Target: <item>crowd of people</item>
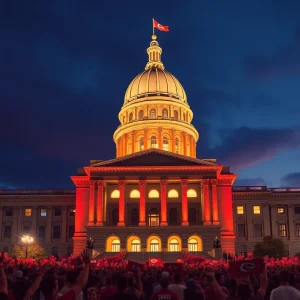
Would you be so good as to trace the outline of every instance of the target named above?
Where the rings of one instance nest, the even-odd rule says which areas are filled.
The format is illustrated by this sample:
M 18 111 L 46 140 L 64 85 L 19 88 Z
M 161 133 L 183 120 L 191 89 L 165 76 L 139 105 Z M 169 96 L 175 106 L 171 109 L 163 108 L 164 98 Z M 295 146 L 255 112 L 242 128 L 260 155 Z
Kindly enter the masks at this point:
M 291 300 L 300 300 L 300 261 L 297 257 L 293 258 L 273 259 L 265 259 L 260 273 L 252 273 L 248 276 L 235 278 L 228 270 L 228 261 L 223 260 L 217 261 L 199 258 L 184 263 L 184 267 L 179 271 L 173 272 L 167 271 L 162 267 L 146 265 L 142 268 L 130 272 L 126 266 L 127 262 L 122 254 L 115 257 L 106 258 L 99 261 L 91 261 L 87 250 L 84 250 L 78 258 L 60 259 L 51 258 L 38 261 L 31 259 L 13 259 L 2 253 L 0 257 L 0 299 L 19 300 L 86 300 L 161 300 L 165 299 L 172 300 L 192 300 L 196 299 L 217 300 L 248 300 L 252 299 Z M 251 270 L 251 263 L 242 263 L 244 269 Z

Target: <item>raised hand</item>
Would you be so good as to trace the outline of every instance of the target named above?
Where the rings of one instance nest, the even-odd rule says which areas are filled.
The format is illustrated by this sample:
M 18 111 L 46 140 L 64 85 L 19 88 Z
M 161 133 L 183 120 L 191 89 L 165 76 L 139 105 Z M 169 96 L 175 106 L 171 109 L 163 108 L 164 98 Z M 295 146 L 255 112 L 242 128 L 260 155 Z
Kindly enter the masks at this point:
M 90 264 L 90 257 L 89 257 L 87 249 L 84 249 L 81 254 L 81 258 L 83 262 L 85 265 Z

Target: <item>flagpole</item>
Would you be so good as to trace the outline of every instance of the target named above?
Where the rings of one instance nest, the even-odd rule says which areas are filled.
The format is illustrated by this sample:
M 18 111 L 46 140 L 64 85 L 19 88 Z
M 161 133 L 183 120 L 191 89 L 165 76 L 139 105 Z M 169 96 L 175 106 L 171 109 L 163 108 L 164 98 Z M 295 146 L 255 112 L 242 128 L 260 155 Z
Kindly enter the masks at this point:
M 153 36 L 155 34 L 154 29 L 155 31 L 154 22 L 154 18 L 152 18 L 152 22 L 153 30 Z

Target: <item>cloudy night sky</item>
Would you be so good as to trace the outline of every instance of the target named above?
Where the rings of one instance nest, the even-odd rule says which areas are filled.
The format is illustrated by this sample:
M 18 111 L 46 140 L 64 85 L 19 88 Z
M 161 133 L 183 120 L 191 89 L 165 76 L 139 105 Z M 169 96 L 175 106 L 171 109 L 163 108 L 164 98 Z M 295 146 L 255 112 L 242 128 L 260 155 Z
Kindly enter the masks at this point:
M 147 59 L 146 49 L 151 39 L 153 17 L 164 25 L 169 25 L 171 32 L 157 32 L 159 43 L 163 50 L 162 60 L 167 70 L 176 76 L 185 88 L 189 103 L 194 113 L 193 124 L 200 133 L 197 149 L 197 158 L 217 158 L 219 163 L 231 166 L 231 170 L 239 175 L 236 185 L 267 185 L 271 187 L 300 186 L 300 13 L 300 0 L 206 1 L 175 1 L 110 0 L 106 1 L 93 0 L 10 1 L 0 0 L 0 172 L 0 188 L 73 188 L 69 175 L 75 175 L 78 168 L 89 164 L 89 159 L 107 159 L 115 157 L 115 145 L 111 137 L 119 124 L 117 118 L 127 86 L 136 75 L 144 70 Z

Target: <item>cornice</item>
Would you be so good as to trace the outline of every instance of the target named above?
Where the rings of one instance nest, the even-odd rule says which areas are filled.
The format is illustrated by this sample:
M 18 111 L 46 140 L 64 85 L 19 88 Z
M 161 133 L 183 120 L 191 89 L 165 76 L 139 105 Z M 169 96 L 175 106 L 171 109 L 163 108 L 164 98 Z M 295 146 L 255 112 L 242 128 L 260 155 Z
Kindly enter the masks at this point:
M 90 180 L 89 176 L 71 176 L 71 180 L 72 180 L 76 187 L 90 187 Z
M 236 179 L 237 178 L 237 174 L 222 174 L 217 177 L 217 182 L 218 186 L 227 185 L 232 185 Z

